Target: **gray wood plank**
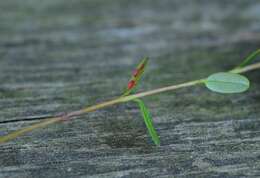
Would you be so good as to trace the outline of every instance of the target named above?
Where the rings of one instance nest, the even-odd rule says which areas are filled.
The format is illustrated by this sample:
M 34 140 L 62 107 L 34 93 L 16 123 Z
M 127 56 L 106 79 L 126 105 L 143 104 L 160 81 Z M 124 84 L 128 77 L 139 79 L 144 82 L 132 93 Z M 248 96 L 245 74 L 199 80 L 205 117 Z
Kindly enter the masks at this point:
M 168 0 L 164 1 L 92 0 L 82 1 L 40 0 L 9 0 L 0 2 L 0 135 L 4 135 L 20 128 L 26 127 L 43 119 L 61 112 L 74 110 L 119 96 L 122 92 L 128 80 L 132 70 L 144 55 L 151 58 L 142 83 L 139 87 L 139 92 L 171 84 L 175 84 L 204 77 L 211 73 L 230 69 L 237 64 L 248 54 L 260 46 L 260 4 L 258 0 L 246 1 L 188 1 Z M 253 81 L 250 90 L 246 93 L 234 95 L 221 95 L 212 93 L 200 86 L 153 96 L 144 99 L 151 111 L 156 128 L 161 138 L 161 147 L 155 147 L 150 139 L 137 107 L 133 102 L 107 108 L 79 117 L 74 120 L 39 129 L 0 146 L 0 177 L 139 177 L 260 177 L 260 97 L 259 70 L 245 74 Z

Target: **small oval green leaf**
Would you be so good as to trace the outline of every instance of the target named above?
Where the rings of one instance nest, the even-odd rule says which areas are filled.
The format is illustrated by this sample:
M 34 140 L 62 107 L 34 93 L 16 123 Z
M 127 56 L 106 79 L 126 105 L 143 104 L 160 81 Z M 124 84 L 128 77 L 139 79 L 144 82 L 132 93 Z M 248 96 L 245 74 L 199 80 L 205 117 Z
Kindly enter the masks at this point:
M 245 77 L 239 74 L 225 72 L 221 72 L 219 73 L 213 74 L 209 76 L 205 82 L 207 88 L 215 92 L 222 93 L 240 93 L 245 91 L 249 88 L 250 84 L 249 80 Z

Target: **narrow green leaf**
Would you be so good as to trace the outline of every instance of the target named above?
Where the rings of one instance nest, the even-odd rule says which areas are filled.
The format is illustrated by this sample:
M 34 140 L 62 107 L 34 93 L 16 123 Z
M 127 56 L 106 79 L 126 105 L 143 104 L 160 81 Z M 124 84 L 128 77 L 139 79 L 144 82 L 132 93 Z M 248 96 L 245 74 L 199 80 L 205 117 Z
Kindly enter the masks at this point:
M 211 75 L 206 79 L 205 83 L 207 88 L 215 92 L 222 93 L 240 93 L 245 91 L 249 88 L 250 84 L 249 80 L 245 77 L 239 74 L 237 74 L 226 72 L 222 72 L 220 73 L 216 73 Z
M 156 145 L 160 145 L 160 140 L 158 135 L 153 125 L 150 113 L 146 106 L 145 106 L 143 101 L 139 99 L 135 99 L 134 101 L 136 101 L 138 103 L 143 117 L 147 128 L 150 135 L 153 141 Z
M 258 55 L 260 54 L 260 49 L 259 49 L 255 51 L 245 58 L 243 62 L 237 67 L 240 68 L 244 67 L 253 61 L 257 56 Z
M 146 56 L 139 64 L 135 70 L 134 70 L 132 75 L 128 83 L 128 85 L 123 95 L 124 96 L 126 96 L 130 94 L 136 87 L 143 73 L 145 68 L 148 61 L 148 59 Z

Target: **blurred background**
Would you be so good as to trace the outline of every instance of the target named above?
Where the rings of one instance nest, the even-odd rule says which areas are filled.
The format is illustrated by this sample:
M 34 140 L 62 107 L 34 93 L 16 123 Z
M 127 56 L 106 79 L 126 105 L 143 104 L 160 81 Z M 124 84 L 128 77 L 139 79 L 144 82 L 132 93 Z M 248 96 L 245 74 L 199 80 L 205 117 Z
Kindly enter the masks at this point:
M 125 88 L 133 69 L 144 56 L 149 56 L 150 60 L 139 89 L 141 91 L 201 78 L 215 72 L 227 70 L 240 63 L 244 57 L 260 47 L 260 2 L 256 0 L 247 1 L 239 0 L 230 1 L 226 0 L 213 1 L 165 0 L 156 1 L 146 0 L 75 0 L 71 1 L 59 0 L 0 0 L 0 135 L 5 134 L 61 112 L 67 112 L 119 96 Z M 232 177 L 241 176 L 249 177 L 259 175 L 260 124 L 259 81 L 260 75 L 258 71 L 247 74 L 253 83 L 249 92 L 233 96 L 213 94 L 202 87 L 190 88 L 154 96 L 144 99 L 152 113 L 155 125 L 161 137 L 162 146 L 157 148 L 153 146 L 145 127 L 138 109 L 133 103 L 113 107 L 95 112 L 63 124 L 58 124 L 28 134 L 0 147 L 0 177 L 119 177 Z

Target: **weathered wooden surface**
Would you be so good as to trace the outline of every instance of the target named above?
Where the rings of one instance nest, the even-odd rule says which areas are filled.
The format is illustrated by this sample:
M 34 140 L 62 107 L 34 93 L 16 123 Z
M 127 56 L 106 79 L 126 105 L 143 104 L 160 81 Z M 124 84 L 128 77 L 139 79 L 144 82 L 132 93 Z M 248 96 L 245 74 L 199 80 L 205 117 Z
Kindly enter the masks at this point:
M 120 95 L 127 82 L 132 69 L 143 55 L 151 57 L 140 91 L 200 78 L 217 71 L 229 69 L 236 64 L 246 55 L 260 46 L 260 4 L 258 0 L 246 1 L 208 1 L 168 0 L 162 1 L 90 0 L 86 1 L 76 0 L 71 1 L 53 0 L 1 0 L 0 8 L 0 136 L 37 122 L 42 118 L 62 112 L 75 110 Z M 260 71 L 247 73 L 253 84 L 249 92 L 236 95 L 224 95 L 214 94 L 201 87 L 190 88 L 151 97 L 144 99 L 152 112 L 156 127 L 160 135 L 162 145 L 155 148 L 149 137 L 137 107 L 132 103 L 112 107 L 92 113 L 62 124 L 58 124 L 32 132 L 15 140 L 0 146 L 0 177 L 152 177 L 260 177 Z

